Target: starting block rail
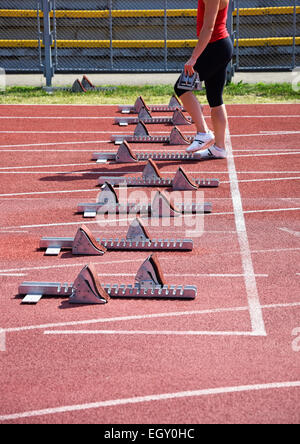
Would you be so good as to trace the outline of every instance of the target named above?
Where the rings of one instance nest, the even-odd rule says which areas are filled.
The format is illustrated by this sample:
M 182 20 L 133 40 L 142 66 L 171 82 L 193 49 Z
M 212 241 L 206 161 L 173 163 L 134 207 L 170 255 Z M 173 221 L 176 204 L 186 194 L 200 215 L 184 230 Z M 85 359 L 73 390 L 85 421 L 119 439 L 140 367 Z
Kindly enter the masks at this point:
M 182 299 L 195 299 L 197 292 L 197 287 L 193 286 L 171 285 L 167 285 L 156 256 L 152 255 L 146 259 L 137 272 L 134 285 L 113 284 L 101 285 L 98 274 L 92 264 L 85 266 L 79 274 L 73 284 L 67 284 L 43 282 L 23 282 L 19 287 L 18 293 L 25 296 L 22 300 L 22 304 L 35 304 L 44 296 L 69 298 L 69 304 L 106 304 L 112 298 Z
M 124 114 L 131 114 L 129 113 L 138 114 L 141 110 L 143 107 L 151 112 L 175 112 L 177 108 L 178 109 L 182 111 L 185 111 L 184 107 L 181 104 L 175 95 L 173 95 L 170 100 L 169 104 L 167 105 L 153 105 L 147 106 L 142 96 L 138 97 L 134 105 L 133 106 L 123 105 L 119 106 L 119 112 L 123 113 Z
M 189 177 L 182 167 L 179 168 L 173 179 L 163 178 L 160 174 L 157 166 L 152 159 L 149 159 L 147 164 L 145 167 L 141 177 L 130 177 L 102 176 L 98 179 L 98 183 L 101 185 L 108 181 L 111 185 L 126 186 L 159 187 L 171 187 L 173 191 L 180 190 L 196 190 L 201 187 L 208 187 L 210 188 L 219 186 L 219 179 L 194 179 Z
M 94 218 L 98 214 L 146 214 L 152 217 L 175 217 L 184 214 L 196 214 L 211 213 L 212 209 L 212 204 L 210 203 L 199 204 L 195 203 L 178 203 L 172 204 L 167 196 L 158 190 L 151 204 L 137 204 L 128 202 L 123 204 L 118 202 L 118 198 L 114 189 L 110 183 L 106 182 L 103 186 L 98 202 L 90 203 L 79 203 L 77 209 L 78 213 L 84 213 L 84 218 Z
M 128 135 L 119 135 L 121 134 L 111 136 L 111 141 L 118 145 L 122 144 L 125 141 L 133 143 L 161 143 L 173 145 L 189 145 L 194 141 L 194 137 L 187 136 L 189 137 L 184 136 L 176 126 L 173 128 L 169 136 L 160 135 L 156 136 L 151 136 L 144 122 L 140 121 L 137 125 L 135 129 L 134 134 Z
M 178 161 L 182 162 L 191 161 L 197 161 L 201 160 L 201 156 L 196 152 L 189 153 L 183 152 L 167 152 L 163 151 L 159 152 L 138 152 L 134 153 L 129 144 L 126 140 L 119 146 L 117 153 L 110 152 L 106 153 L 93 153 L 92 159 L 97 161 L 97 163 L 105 163 L 109 161 L 120 163 L 134 163 L 147 161 L 151 159 L 155 161 Z
M 133 251 L 137 250 L 156 251 L 191 251 L 193 248 L 193 241 L 189 239 L 151 239 L 147 231 L 143 225 L 141 219 L 135 219 L 130 225 L 125 239 L 96 239 L 87 227 L 83 225 L 78 230 L 75 238 L 47 237 L 43 237 L 40 242 L 40 249 L 46 249 L 45 255 L 49 255 L 53 256 L 59 254 L 61 250 L 71 250 L 73 255 L 103 255 L 107 251 Z
M 127 126 L 131 124 L 138 124 L 141 120 L 146 124 L 169 124 L 174 126 L 185 125 L 191 125 L 192 121 L 190 117 L 185 117 L 183 113 L 178 109 L 175 110 L 173 116 L 169 117 L 153 117 L 150 111 L 146 107 L 142 107 L 137 117 L 119 117 L 115 118 L 115 124 L 118 124 L 120 126 Z

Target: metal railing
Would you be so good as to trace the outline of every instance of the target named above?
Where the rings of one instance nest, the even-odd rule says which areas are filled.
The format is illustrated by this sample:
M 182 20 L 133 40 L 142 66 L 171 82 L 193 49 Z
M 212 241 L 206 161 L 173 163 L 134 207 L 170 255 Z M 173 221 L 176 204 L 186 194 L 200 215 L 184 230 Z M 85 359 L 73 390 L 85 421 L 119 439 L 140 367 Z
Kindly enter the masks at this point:
M 83 72 L 178 72 L 189 57 L 193 47 L 197 44 L 196 30 L 197 4 L 196 0 L 186 0 L 183 7 L 183 0 L 152 0 L 151 6 L 147 0 L 88 0 L 84 2 L 77 0 L 2 0 L 0 11 L 0 66 L 8 72 L 44 72 L 49 87 L 54 73 Z M 300 65 L 300 39 L 299 25 L 300 7 L 297 0 L 231 0 L 228 27 L 235 45 L 233 65 L 229 67 L 228 74 L 230 79 L 234 67 L 236 71 L 291 70 Z

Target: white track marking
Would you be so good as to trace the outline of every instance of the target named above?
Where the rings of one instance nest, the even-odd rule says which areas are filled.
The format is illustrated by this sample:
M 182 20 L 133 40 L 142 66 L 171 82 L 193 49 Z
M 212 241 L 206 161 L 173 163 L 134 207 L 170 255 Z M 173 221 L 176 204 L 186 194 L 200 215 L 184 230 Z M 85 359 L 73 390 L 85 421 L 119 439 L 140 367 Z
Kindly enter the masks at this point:
M 47 142 L 41 143 L 27 144 L 5 145 L 0 145 L 0 148 L 11 148 L 28 147 L 49 146 L 70 145 L 92 144 L 94 145 L 98 143 L 102 143 L 106 142 L 102 140 L 97 140 L 95 141 L 74 141 L 68 142 L 70 141 L 62 142 Z M 35 153 L 36 152 L 42 152 L 46 151 L 53 152 L 70 152 L 69 148 L 68 150 L 34 150 Z M 32 152 L 33 150 L 12 150 L 17 152 L 19 151 L 22 152 Z M 72 152 L 85 152 L 89 151 L 90 153 L 90 150 L 75 150 Z M 3 152 L 7 152 L 7 150 L 0 150 Z
M 26 274 L 20 273 L 4 273 L 0 272 L 0 276 L 9 277 L 22 277 L 26 276 Z
M 18 229 L 39 228 L 56 227 L 71 226 L 75 226 L 82 225 L 82 222 L 60 222 L 56 223 L 44 224 L 28 225 L 16 226 L 4 227 L 0 227 L 0 229 L 4 234 L 7 230 Z M 250 214 L 274 212 L 296 211 L 300 211 L 300 207 L 295 208 L 288 208 L 272 209 L 256 210 L 252 210 L 244 211 L 244 214 Z M 234 212 L 220 212 L 218 213 L 210 213 L 209 217 L 215 216 L 230 215 L 234 215 Z M 112 219 L 114 220 L 109 220 L 110 222 L 127 221 L 127 219 Z M 95 220 L 91 221 L 85 221 L 84 224 L 95 224 L 98 222 Z M 49 193 L 54 195 L 55 193 Z M 195 215 L 191 215 L 191 217 L 193 216 Z M 187 217 L 187 215 L 184 216 Z
M 283 135 L 296 134 L 300 134 L 300 131 L 280 131 L 276 130 L 278 131 L 261 131 L 259 132 L 263 135 Z
M 300 249 L 300 248 L 294 247 L 296 248 L 283 248 L 267 249 L 255 250 L 251 250 L 251 254 L 260 254 L 271 253 L 294 252 L 298 252 Z M 233 255 L 240 254 L 240 252 L 231 251 L 233 252 L 228 252 L 220 253 L 218 254 L 225 255 Z
M 187 331 L 174 330 L 174 331 L 161 330 L 155 331 L 157 330 L 52 330 L 43 332 L 46 335 L 54 335 L 58 336 L 63 335 L 152 335 L 157 336 L 161 335 L 172 336 L 266 336 L 259 333 L 248 331 L 191 331 L 193 330 Z
M 249 179 L 243 179 L 239 180 L 239 183 L 243 183 L 260 182 L 279 181 L 292 180 L 299 180 L 300 178 L 300 176 L 292 176 L 290 177 L 271 178 Z M 227 183 L 231 183 L 228 181 L 222 181 L 223 184 Z M 234 157 L 238 157 L 240 156 L 236 156 Z
M 270 383 L 222 387 L 203 389 L 185 391 L 170 393 L 164 393 L 140 396 L 102 401 L 79 404 L 61 406 L 50 408 L 29 411 L 3 415 L 0 416 L 0 421 L 18 420 L 24 418 L 26 418 L 72 412 L 110 407 L 114 407 L 151 402 L 155 402 L 178 399 L 203 397 L 230 394 L 267 390 L 291 389 L 300 387 L 300 381 L 288 381 L 284 382 L 272 382 Z
M 282 227 L 284 228 L 279 228 L 279 230 L 286 232 L 296 237 L 300 237 L 300 231 L 295 231 L 288 228 Z
M 97 164 L 90 162 L 89 163 L 85 163 L 67 164 L 54 164 L 46 165 L 22 166 L 15 166 L 1 167 L 0 170 L 27 169 L 46 168 L 54 168 L 61 167 L 80 166 L 92 166 L 97 167 Z
M 17 119 L 26 120 L 39 120 L 37 121 L 44 120 L 114 120 L 117 116 L 72 116 L 74 117 L 66 116 L 41 116 L 43 117 L 37 116 L 0 116 L 0 119 L 9 119 L 13 120 Z M 247 119 L 249 118 L 260 119 L 264 118 L 269 119 L 278 118 L 282 119 L 283 118 L 300 118 L 300 115 L 253 115 L 228 115 L 228 118 L 240 119 L 244 118 Z M 166 117 L 162 115 L 158 117 L 155 112 L 155 117 L 161 118 Z M 210 118 L 209 113 L 203 116 L 206 118 Z
M 227 128 L 226 137 L 226 148 L 228 155 L 227 160 L 230 182 L 231 194 L 233 203 L 235 222 L 237 230 L 238 239 L 240 247 L 242 264 L 245 276 L 244 279 L 249 307 L 250 319 L 251 319 L 252 331 L 264 335 L 266 334 L 262 311 L 259 299 L 254 270 L 248 238 L 241 196 L 239 189 L 238 180 L 234 159 L 232 151 L 232 146 L 230 137 L 229 128 Z
M 85 320 L 54 323 L 43 324 L 4 328 L 3 331 L 7 333 L 15 333 L 34 330 L 43 330 L 51 328 L 67 327 L 85 325 L 90 325 L 114 322 L 122 322 L 138 320 L 152 319 L 170 317 L 191 316 L 216 314 L 220 313 L 241 312 L 250 310 L 248 306 L 244 306 L 242 307 L 233 307 L 210 309 L 176 312 L 170 312 L 147 314 L 136 315 L 107 318 L 100 318 Z M 262 309 L 278 309 L 282 308 L 286 309 L 291 308 L 296 308 L 300 307 L 300 302 L 295 302 L 293 303 L 283 303 L 262 305 Z
M 271 156 L 276 156 L 289 155 L 293 155 L 300 154 L 300 151 L 294 151 L 292 152 L 276 152 L 270 153 L 252 154 L 238 155 L 234 156 L 237 158 L 246 157 L 254 157 Z
M 1 130 L 0 134 L 51 134 L 49 135 L 58 134 L 108 134 L 112 135 L 112 130 L 108 131 L 91 130 L 81 131 L 76 131 L 66 130 L 62 131 L 52 130 L 51 131 L 47 130 L 12 130 Z M 275 132 L 262 132 L 254 134 L 232 134 L 231 137 L 268 137 L 271 135 L 289 135 L 300 134 L 300 131 L 279 131 Z M 120 131 L 118 127 L 119 130 L 113 131 L 114 135 L 133 134 L 133 131 Z M 151 131 L 150 134 L 165 134 L 170 135 L 170 130 L 168 131 Z M 194 135 L 195 131 L 185 131 L 184 134 L 189 135 Z M 108 140 L 107 143 L 111 142 L 111 140 Z

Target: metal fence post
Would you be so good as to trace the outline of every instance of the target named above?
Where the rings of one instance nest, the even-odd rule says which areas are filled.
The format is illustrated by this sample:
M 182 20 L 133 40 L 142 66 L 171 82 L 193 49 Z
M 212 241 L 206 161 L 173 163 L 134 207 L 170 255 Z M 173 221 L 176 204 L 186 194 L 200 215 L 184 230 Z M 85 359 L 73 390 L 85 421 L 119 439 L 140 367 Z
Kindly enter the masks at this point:
M 293 41 L 292 60 L 292 70 L 294 70 L 296 66 L 296 41 L 297 23 L 297 19 L 296 15 L 297 9 L 297 0 L 294 0 L 294 4 L 293 19 Z
M 237 9 L 236 18 L 236 69 L 238 72 L 239 68 L 239 45 L 240 27 L 240 9 L 239 0 L 236 0 L 236 11 Z
M 112 4 L 112 0 L 109 0 L 109 27 L 110 45 L 110 64 L 112 71 L 114 67 L 114 61 L 113 44 L 113 25 L 112 8 L 113 8 Z
M 168 19 L 167 17 L 168 1 L 166 0 L 164 2 L 164 67 L 167 72 L 168 66 L 168 46 L 167 42 L 168 36 Z
M 51 87 L 52 79 L 54 75 L 54 69 L 52 59 L 52 52 L 51 48 L 53 41 L 52 35 L 50 27 L 50 10 L 52 10 L 51 4 L 51 0 L 42 0 L 43 22 L 43 33 L 44 55 L 44 75 L 46 79 L 46 83 L 47 87 Z
M 227 26 L 228 31 L 230 35 L 230 37 L 234 45 L 234 39 L 233 22 L 233 18 L 234 4 L 234 0 L 230 0 L 229 3 L 228 15 Z M 230 83 L 234 74 L 234 67 L 232 59 L 228 64 L 227 69 L 227 84 Z

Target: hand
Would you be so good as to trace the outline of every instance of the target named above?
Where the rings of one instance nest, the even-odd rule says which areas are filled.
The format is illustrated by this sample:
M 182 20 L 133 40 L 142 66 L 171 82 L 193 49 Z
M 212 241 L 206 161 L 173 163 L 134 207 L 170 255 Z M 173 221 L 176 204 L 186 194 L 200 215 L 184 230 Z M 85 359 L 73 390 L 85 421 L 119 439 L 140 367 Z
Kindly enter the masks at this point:
M 196 59 L 193 57 L 191 57 L 186 63 L 184 67 L 185 74 L 190 76 L 190 77 L 195 73 L 194 68 L 195 62 L 196 64 Z

